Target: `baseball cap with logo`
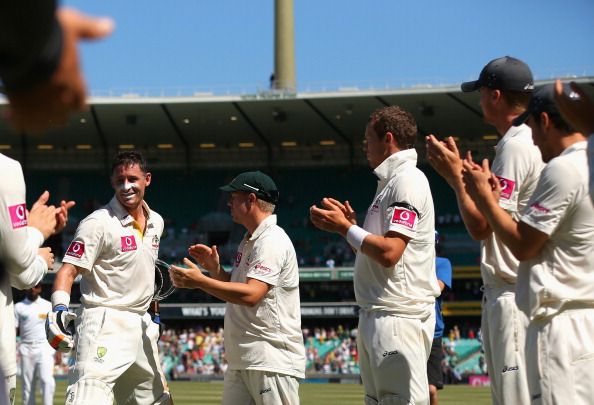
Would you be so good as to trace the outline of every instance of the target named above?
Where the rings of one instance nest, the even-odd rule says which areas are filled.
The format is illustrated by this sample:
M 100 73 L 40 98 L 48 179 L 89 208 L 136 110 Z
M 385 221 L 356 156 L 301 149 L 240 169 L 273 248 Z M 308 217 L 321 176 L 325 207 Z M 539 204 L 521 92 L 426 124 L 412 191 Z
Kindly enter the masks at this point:
M 520 60 L 509 56 L 505 56 L 491 61 L 483 68 L 479 76 L 478 80 L 462 83 L 461 88 L 463 92 L 470 92 L 478 90 L 482 87 L 486 87 L 506 91 L 510 91 L 531 92 L 534 88 L 534 83 L 532 73 L 527 64 Z
M 273 204 L 277 204 L 279 196 L 279 192 L 275 183 L 269 176 L 259 171 L 243 172 L 236 177 L 227 185 L 220 187 L 220 190 L 229 192 L 238 191 L 253 193 L 260 199 L 269 202 Z
M 545 112 L 551 115 L 560 115 L 560 114 L 555 101 L 555 84 L 551 83 L 538 88 L 534 93 L 527 109 L 521 115 L 516 118 L 512 122 L 514 126 L 519 126 L 528 120 L 531 115 L 537 115 L 543 112 Z M 580 98 L 578 94 L 574 92 L 568 84 L 563 84 L 563 92 L 568 95 L 571 100 L 579 100 Z

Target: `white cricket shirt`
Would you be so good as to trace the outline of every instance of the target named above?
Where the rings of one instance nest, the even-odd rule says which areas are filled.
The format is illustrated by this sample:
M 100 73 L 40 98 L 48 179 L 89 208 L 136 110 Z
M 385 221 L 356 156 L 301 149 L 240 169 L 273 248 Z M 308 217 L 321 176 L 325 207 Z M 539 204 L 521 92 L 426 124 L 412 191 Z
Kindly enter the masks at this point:
M 521 221 L 549 236 L 548 240 L 541 251 L 535 258 L 521 262 L 517 286 L 516 303 L 532 319 L 554 315 L 566 307 L 594 307 L 594 208 L 588 194 L 588 179 L 586 141 L 573 144 L 558 156 L 550 161 L 542 172 L 537 188 L 530 200 L 529 205 L 521 217 Z
M 434 308 L 435 299 L 440 293 L 435 273 L 435 237 L 433 201 L 427 178 L 416 166 L 417 154 L 413 148 L 395 153 L 382 162 L 374 171 L 379 180 L 376 194 L 367 212 L 363 228 L 376 235 L 386 235 L 390 230 L 410 238 L 401 258 L 394 267 L 386 268 L 360 251 L 356 257 L 354 272 L 354 286 L 357 303 L 362 309 L 387 311 L 406 317 L 423 319 L 430 315 Z
M 52 311 L 51 302 L 40 297 L 39 297 L 34 301 L 32 301 L 27 298 L 20 302 L 16 303 L 14 307 L 15 317 L 15 326 L 20 328 L 21 343 L 27 343 L 46 342 L 45 321 L 47 317 L 47 313 Z
M 104 306 L 141 313 L 145 313 L 153 297 L 155 276 L 154 267 L 158 254 L 159 244 L 164 225 L 162 217 L 151 209 L 143 201 L 143 205 L 148 215 L 145 234 L 141 235 L 133 226 L 134 219 L 122 206 L 114 196 L 108 204 L 92 213 L 80 223 L 64 257 L 63 262 L 72 264 L 82 269 L 82 277 L 80 285 L 82 297 L 80 302 L 86 307 Z
M 544 165 L 539 149 L 534 145 L 531 130 L 526 124 L 516 127 L 512 126 L 498 143 L 495 149 L 495 157 L 493 161 L 491 170 L 499 179 L 502 190 L 499 201 L 499 206 L 505 209 L 517 222 L 536 186 L 541 170 Z M 481 242 L 481 273 L 484 285 L 492 287 L 500 287 L 517 282 L 516 281 L 519 262 L 512 253 L 495 234 L 491 233 L 489 237 Z
M 301 327 L 298 266 L 293 244 L 283 229 L 276 225 L 276 215 L 270 215 L 260 224 L 251 236 L 247 234 L 239 245 L 230 281 L 244 283 L 250 278 L 259 280 L 272 286 L 261 302 L 252 307 L 227 302 L 224 325 L 225 350 L 230 370 L 255 370 L 268 371 L 303 378 L 305 371 L 305 352 Z
M 590 197 L 592 200 L 592 204 L 594 204 L 594 134 L 590 134 L 588 137 L 588 165 L 590 176 Z

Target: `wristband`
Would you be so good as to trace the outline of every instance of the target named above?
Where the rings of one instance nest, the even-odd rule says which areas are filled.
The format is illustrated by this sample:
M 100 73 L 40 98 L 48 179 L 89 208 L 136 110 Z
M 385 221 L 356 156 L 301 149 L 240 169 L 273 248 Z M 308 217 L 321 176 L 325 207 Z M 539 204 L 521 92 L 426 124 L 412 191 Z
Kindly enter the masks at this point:
M 62 290 L 58 290 L 54 291 L 51 297 L 52 308 L 55 310 L 57 306 L 65 306 L 67 311 L 70 301 L 70 295 L 66 292 Z
M 348 230 L 346 235 L 346 239 L 351 246 L 356 249 L 360 250 L 364 240 L 366 236 L 370 234 L 370 232 L 368 232 L 362 228 L 356 225 L 352 225 Z

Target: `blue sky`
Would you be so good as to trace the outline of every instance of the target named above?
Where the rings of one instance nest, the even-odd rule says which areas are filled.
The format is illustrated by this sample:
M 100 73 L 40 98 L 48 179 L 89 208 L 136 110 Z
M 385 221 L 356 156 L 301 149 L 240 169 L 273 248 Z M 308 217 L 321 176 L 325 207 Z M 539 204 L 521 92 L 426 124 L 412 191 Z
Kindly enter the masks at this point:
M 455 83 L 476 78 L 481 68 L 491 59 L 508 54 L 522 59 L 530 65 L 536 77 L 542 79 L 569 74 L 594 75 L 594 0 L 342 0 L 294 0 L 295 10 L 296 65 L 298 88 L 304 90 L 356 86 L 360 88 L 388 86 L 395 87 L 426 83 Z M 100 42 L 83 46 L 83 64 L 89 88 L 95 91 L 114 89 L 165 89 L 180 88 L 219 92 L 241 89 L 253 90 L 265 88 L 273 68 L 273 0 L 179 0 L 175 1 L 137 0 L 68 0 L 61 3 L 90 14 L 111 16 L 116 21 L 116 30 L 110 38 Z

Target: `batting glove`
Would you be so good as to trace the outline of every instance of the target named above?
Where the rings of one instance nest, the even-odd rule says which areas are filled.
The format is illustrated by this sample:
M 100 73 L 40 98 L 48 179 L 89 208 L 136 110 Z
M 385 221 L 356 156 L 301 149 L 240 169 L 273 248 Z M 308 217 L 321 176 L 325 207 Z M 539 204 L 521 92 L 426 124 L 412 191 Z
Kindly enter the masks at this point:
M 48 313 L 45 324 L 46 336 L 49 343 L 54 349 L 64 353 L 69 353 L 74 347 L 74 327 L 73 320 L 77 317 L 75 313 L 69 312 L 67 307 L 63 305 L 57 305 L 53 311 Z

